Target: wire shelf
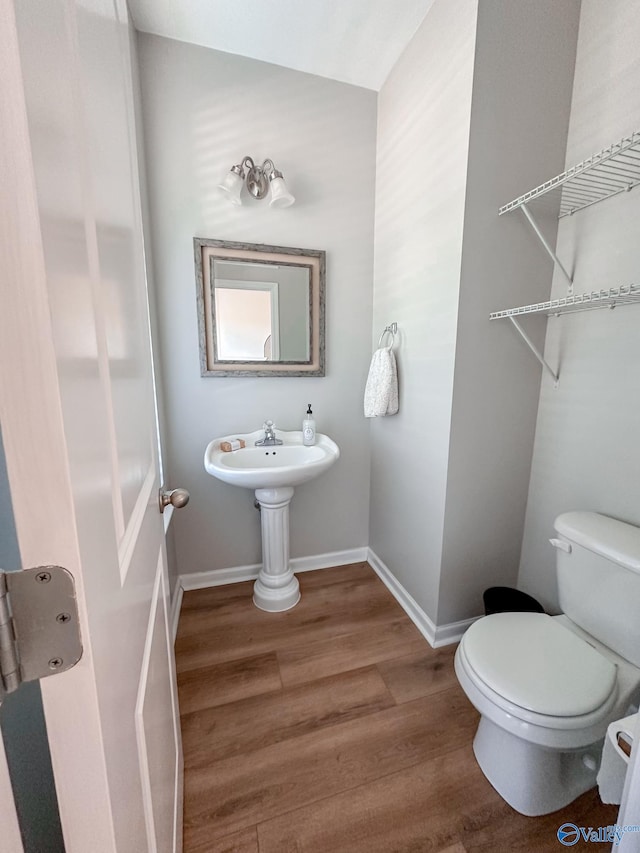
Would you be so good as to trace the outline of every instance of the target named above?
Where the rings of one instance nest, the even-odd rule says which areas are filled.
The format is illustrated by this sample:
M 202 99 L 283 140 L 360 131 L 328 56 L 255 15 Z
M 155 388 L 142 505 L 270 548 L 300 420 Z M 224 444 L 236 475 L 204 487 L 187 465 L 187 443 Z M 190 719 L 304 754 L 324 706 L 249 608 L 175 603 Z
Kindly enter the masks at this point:
M 640 183 L 640 130 L 632 134 L 594 154 L 583 161 L 505 205 L 499 209 L 499 216 L 509 212 L 552 193 L 560 193 L 558 218 L 565 217 L 614 195 L 631 190 Z
M 607 307 L 612 308 L 620 304 L 627 304 L 640 303 L 640 285 L 632 284 L 609 289 L 569 296 L 545 302 L 498 311 L 490 314 L 490 320 L 500 319 L 533 314 L 545 314 L 549 316 Z

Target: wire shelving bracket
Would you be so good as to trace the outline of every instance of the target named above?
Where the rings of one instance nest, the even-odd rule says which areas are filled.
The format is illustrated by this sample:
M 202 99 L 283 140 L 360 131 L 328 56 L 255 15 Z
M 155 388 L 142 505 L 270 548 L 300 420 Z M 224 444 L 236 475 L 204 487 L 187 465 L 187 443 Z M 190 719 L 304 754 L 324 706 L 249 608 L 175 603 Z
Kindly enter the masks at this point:
M 540 303 L 497 311 L 490 314 L 490 320 L 503 319 L 509 319 L 527 345 L 541 364 L 553 378 L 556 388 L 559 380 L 559 374 L 553 370 L 535 345 L 522 328 L 517 318 L 527 315 L 543 314 L 549 317 L 608 307 L 612 309 L 619 305 L 630 304 L 640 304 L 640 285 L 632 284 L 609 289 L 573 295 Z
M 572 277 L 547 241 L 531 211 L 530 205 L 548 196 L 559 218 L 571 215 L 600 201 L 623 192 L 628 192 L 640 184 L 640 131 L 636 131 L 499 208 L 499 216 L 520 208 L 545 249 L 568 283 L 568 295 L 564 298 L 508 309 L 490 314 L 490 320 L 508 318 L 545 370 L 553 377 L 555 388 L 558 384 L 559 374 L 553 370 L 522 328 L 517 318 L 525 315 L 538 314 L 557 316 L 561 314 L 640 302 L 640 285 L 631 285 L 574 295 Z

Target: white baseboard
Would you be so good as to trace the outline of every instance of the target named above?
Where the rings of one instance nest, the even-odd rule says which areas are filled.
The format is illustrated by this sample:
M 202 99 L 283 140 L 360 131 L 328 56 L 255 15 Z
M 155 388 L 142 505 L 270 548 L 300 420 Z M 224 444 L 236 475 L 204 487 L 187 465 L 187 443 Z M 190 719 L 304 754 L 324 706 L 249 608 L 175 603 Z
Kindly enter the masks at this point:
M 174 592 L 169 615 L 173 642 L 175 643 L 180 615 L 182 600 L 184 591 L 179 579 L 178 580 Z
M 290 565 L 294 573 L 317 570 L 327 568 L 358 563 L 366 561 L 368 556 L 368 548 L 364 545 L 363 547 L 327 553 L 308 557 L 294 558 L 290 560 Z
M 181 574 L 179 580 L 181 586 L 185 591 L 205 588 L 242 582 L 256 579 L 260 568 L 260 564 L 251 564 L 253 565 L 240 566 L 200 572 Z
M 290 564 L 294 573 L 316 570 L 368 561 L 374 570 L 431 646 L 435 648 L 458 642 L 466 630 L 476 619 L 472 619 L 436 626 L 425 612 L 373 550 L 366 547 L 352 549 L 299 558 L 291 558 Z M 193 590 L 254 580 L 258 577 L 261 564 L 247 565 L 180 575 L 171 608 L 171 618 L 174 640 L 176 636 L 183 591 Z
M 436 648 L 458 642 L 466 630 L 476 619 L 472 619 L 436 626 L 430 618 L 415 600 L 402 585 L 376 553 L 368 548 L 368 562 L 431 646 Z
M 179 581 L 183 590 L 191 590 L 242 582 L 257 579 L 261 564 L 248 565 L 180 575 Z M 317 570 L 337 566 L 367 561 L 368 547 L 357 548 L 298 558 L 290 559 L 290 565 L 294 573 Z
M 459 642 L 463 635 L 470 625 L 474 623 L 479 617 L 472 618 L 442 625 L 436 627 L 434 647 L 439 647 Z
M 368 548 L 368 561 L 376 573 L 387 587 L 431 646 L 435 646 L 436 626 L 424 611 L 391 572 L 383 561 L 372 550 Z

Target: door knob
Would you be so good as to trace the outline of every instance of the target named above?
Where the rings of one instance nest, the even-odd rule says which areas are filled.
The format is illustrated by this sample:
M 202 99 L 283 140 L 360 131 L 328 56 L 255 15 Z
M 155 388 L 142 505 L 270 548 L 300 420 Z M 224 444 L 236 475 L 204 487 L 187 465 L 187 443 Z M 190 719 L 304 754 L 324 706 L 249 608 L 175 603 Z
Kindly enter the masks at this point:
M 168 491 L 166 491 L 162 487 L 159 491 L 159 509 L 162 514 L 169 504 L 175 508 L 180 508 L 185 506 L 189 502 L 190 496 L 189 492 L 185 489 L 180 488 Z

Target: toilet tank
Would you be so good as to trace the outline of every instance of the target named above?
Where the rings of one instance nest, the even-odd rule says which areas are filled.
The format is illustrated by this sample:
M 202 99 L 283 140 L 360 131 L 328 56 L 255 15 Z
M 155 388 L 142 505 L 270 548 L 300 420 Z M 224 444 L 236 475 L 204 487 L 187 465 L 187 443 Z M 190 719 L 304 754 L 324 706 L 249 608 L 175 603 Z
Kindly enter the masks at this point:
M 554 523 L 560 538 L 551 542 L 557 547 L 557 575 L 560 606 L 565 614 L 585 631 L 634 665 L 640 667 L 640 528 L 597 513 L 589 512 L 571 512 L 560 515 Z

